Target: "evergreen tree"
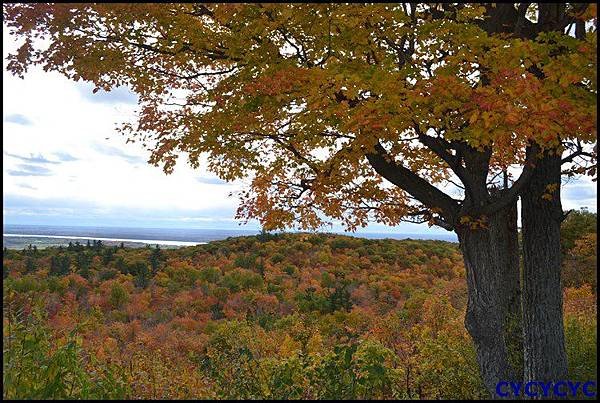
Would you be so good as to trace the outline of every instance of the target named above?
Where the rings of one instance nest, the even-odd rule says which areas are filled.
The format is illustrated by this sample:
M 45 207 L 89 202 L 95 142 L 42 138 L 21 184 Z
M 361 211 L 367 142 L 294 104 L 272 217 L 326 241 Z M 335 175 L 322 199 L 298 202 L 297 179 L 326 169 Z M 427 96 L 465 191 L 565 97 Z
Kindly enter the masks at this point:
M 157 244 L 155 248 L 153 250 L 150 256 L 150 262 L 153 275 L 157 273 L 162 257 L 162 252 L 158 244 Z
M 35 261 L 33 258 L 29 257 L 27 257 L 26 260 L 26 272 L 29 273 L 34 272 L 36 268 Z
M 103 265 L 107 265 L 112 261 L 114 253 L 116 250 L 116 248 L 108 247 L 110 248 L 107 248 L 103 249 L 102 257 L 102 261 Z
M 91 262 L 91 257 L 88 253 L 84 252 L 78 252 L 77 256 L 76 257 L 76 262 L 77 268 L 79 272 L 83 277 L 87 278 L 89 275 L 89 269 Z
M 60 253 L 51 257 L 50 268 L 50 274 L 58 276 L 68 274 L 70 270 L 70 256 Z
M 122 273 L 124 274 L 128 274 L 129 271 L 127 266 L 122 256 L 118 256 L 115 263 L 115 267 Z
M 150 282 L 151 274 L 147 264 L 144 262 L 136 262 L 130 269 L 131 273 L 135 274 L 134 285 L 139 288 L 146 288 Z

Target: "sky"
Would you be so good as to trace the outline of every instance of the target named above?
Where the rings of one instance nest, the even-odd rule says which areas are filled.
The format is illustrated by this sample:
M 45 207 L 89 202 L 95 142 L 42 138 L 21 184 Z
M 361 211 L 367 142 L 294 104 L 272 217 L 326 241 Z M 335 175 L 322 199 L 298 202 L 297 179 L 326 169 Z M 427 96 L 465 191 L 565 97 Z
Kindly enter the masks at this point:
M 125 88 L 93 94 L 91 83 L 71 81 L 56 73 L 33 69 L 21 80 L 6 71 L 6 55 L 17 47 L 3 28 L 3 216 L 5 224 L 106 226 L 161 228 L 191 228 L 256 229 L 260 227 L 255 221 L 243 226 L 234 219 L 238 198 L 227 196 L 244 188 L 244 182 L 226 183 L 207 171 L 205 165 L 195 170 L 189 167 L 182 158 L 171 175 L 164 174 L 161 168 L 152 166 L 146 162 L 150 154 L 140 145 L 129 143 L 115 129 L 119 123 L 133 120 L 138 98 Z M 596 212 L 597 196 L 595 183 L 586 178 L 563 184 L 563 209 L 586 207 Z M 440 228 L 404 223 L 396 227 L 372 224 L 358 232 L 433 233 L 448 233 Z M 334 225 L 333 230 L 342 230 L 341 226 Z

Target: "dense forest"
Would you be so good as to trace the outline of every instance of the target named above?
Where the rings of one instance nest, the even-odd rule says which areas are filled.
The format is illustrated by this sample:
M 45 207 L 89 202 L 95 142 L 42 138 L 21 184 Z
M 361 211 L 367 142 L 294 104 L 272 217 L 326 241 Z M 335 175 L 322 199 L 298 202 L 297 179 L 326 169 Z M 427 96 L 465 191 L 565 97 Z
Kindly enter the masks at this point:
M 263 234 L 252 237 L 240 237 L 177 249 L 107 247 L 98 242 L 43 249 L 3 250 L 3 398 L 266 398 L 281 399 L 422 398 L 486 398 L 471 340 L 463 325 L 467 294 L 463 261 L 456 244 L 441 241 L 371 240 L 328 234 Z M 562 227 L 563 258 L 564 316 L 570 380 L 596 379 L 596 214 L 576 210 L 569 214 Z

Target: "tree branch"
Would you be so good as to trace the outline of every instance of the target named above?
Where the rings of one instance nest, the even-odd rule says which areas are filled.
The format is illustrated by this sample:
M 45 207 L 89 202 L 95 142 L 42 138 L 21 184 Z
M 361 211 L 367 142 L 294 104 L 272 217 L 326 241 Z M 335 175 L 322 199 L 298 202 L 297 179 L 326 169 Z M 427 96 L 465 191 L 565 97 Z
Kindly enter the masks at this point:
M 364 152 L 367 160 L 377 173 L 395 185 L 409 193 L 424 205 L 430 208 L 439 208 L 447 222 L 453 223 L 456 217 L 459 207 L 458 202 L 426 181 L 410 170 L 396 163 L 379 142 L 375 146 L 374 151 Z
M 496 198 L 489 204 L 484 207 L 482 213 L 488 215 L 506 207 L 516 199 L 520 193 L 527 185 L 535 170 L 535 166 L 532 160 L 539 151 L 539 146 L 533 144 L 530 151 L 527 155 L 524 165 L 523 171 L 519 177 L 510 188 L 502 190 L 497 198 Z
M 596 157 L 593 154 L 586 152 L 581 149 L 578 149 L 578 150 L 569 155 L 561 160 L 561 164 L 572 162 L 574 159 L 580 156 L 592 158 Z

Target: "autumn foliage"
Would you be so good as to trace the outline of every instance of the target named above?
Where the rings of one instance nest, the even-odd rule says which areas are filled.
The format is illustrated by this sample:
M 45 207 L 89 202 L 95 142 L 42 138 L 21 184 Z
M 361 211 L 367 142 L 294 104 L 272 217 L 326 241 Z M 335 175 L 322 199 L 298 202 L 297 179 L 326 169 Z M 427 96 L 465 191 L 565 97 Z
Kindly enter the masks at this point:
M 239 4 L 97 4 L 32 3 L 3 5 L 4 23 L 21 47 L 8 57 L 7 70 L 21 78 L 33 66 L 95 84 L 94 92 L 125 86 L 139 95 L 137 115 L 119 128 L 130 142 L 141 142 L 150 152 L 149 162 L 171 173 L 179 156 L 185 156 L 193 169 L 203 165 L 224 180 L 247 180 L 249 185 L 240 195 L 238 218 L 257 219 L 267 230 L 293 227 L 312 230 L 334 219 L 352 231 L 372 220 L 392 226 L 404 220 L 440 226 L 457 233 L 468 273 L 467 326 L 477 346 L 477 357 L 489 394 L 497 381 L 509 377 L 503 325 L 512 293 L 519 290 L 519 262 L 516 241 L 505 249 L 500 240 L 516 239 L 516 213 L 502 234 L 505 213 L 523 201 L 523 318 L 529 318 L 525 331 L 524 378 L 564 378 L 567 367 L 562 335 L 559 234 L 561 174 L 596 176 L 597 24 L 596 5 L 579 3 Z M 479 397 L 480 381 L 472 372 L 473 351 L 460 324 L 465 301 L 464 270 L 454 246 L 292 235 L 272 238 L 263 236 L 171 252 L 133 251 L 55 251 L 10 258 L 10 285 L 18 295 L 49 293 L 40 303 L 15 300 L 16 307 L 53 303 L 40 324 L 65 333 L 74 319 L 94 318 L 84 338 L 109 347 L 100 356 L 118 357 L 117 368 L 130 368 L 128 385 L 136 386 L 133 396 L 169 396 L 179 377 L 162 386 L 153 380 L 180 364 L 179 376 L 193 377 L 194 394 L 223 397 Z M 565 275 L 572 287 L 592 286 L 567 295 L 584 300 L 596 283 L 582 270 L 596 258 L 589 254 L 595 235 L 569 239 Z M 532 364 L 552 333 L 554 355 L 536 369 Z M 154 360 L 162 354 L 165 367 L 153 373 Z M 574 320 L 570 331 L 590 324 Z M 507 281 L 512 287 L 498 283 L 501 269 Z
M 447 195 L 421 183 L 420 179 L 439 188 L 460 182 L 468 201 L 481 184 L 468 171 L 483 169 L 483 186 L 499 186 L 498 175 L 508 167 L 534 166 L 535 160 L 526 160 L 525 148 L 532 143 L 544 150 L 570 153 L 570 173 L 595 175 L 596 107 L 596 7 L 570 3 L 564 6 L 558 25 L 576 29 L 576 37 L 536 24 L 537 3 L 503 4 L 191 4 L 49 4 L 16 4 L 4 6 L 4 22 L 22 45 L 9 59 L 8 70 L 22 77 L 33 65 L 60 72 L 70 79 L 91 81 L 98 91 L 126 85 L 140 97 L 136 121 L 125 122 L 121 128 L 130 141 L 143 143 L 151 153 L 149 161 L 171 173 L 179 156 L 186 156 L 191 167 L 199 167 L 205 154 L 208 168 L 224 180 L 249 178 L 252 185 L 240 195 L 239 217 L 260 220 L 265 228 L 317 227 L 330 217 L 353 229 L 373 219 L 392 226 L 405 218 L 458 228 L 462 216 L 475 214 L 467 211 L 457 214 L 458 205 Z M 376 167 L 385 161 L 408 169 L 405 177 L 397 181 Z M 471 163 L 474 157 L 487 159 L 484 169 Z M 487 192 L 482 204 L 495 201 Z M 374 153 L 380 158 L 379 163 L 368 156 Z
M 278 399 L 311 398 L 485 398 L 473 345 L 463 325 L 467 294 L 462 259 L 456 245 L 439 241 L 368 240 L 341 236 L 310 234 L 263 235 L 238 238 L 174 250 L 93 248 L 78 246 L 42 250 L 4 251 L 4 398 L 273 398 Z M 591 263 L 584 260 L 577 263 L 585 278 L 568 270 L 564 283 L 572 284 L 564 291 L 565 324 L 571 376 L 577 379 L 596 379 L 596 285 L 589 276 Z M 576 240 L 568 253 L 586 258 L 587 252 L 579 253 L 596 233 L 574 232 L 567 226 Z M 58 257 L 69 259 L 68 273 L 51 274 L 49 265 Z M 90 261 L 90 266 L 79 267 L 77 262 Z M 145 270 L 158 261 L 156 271 Z

